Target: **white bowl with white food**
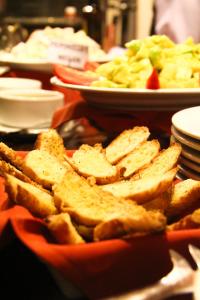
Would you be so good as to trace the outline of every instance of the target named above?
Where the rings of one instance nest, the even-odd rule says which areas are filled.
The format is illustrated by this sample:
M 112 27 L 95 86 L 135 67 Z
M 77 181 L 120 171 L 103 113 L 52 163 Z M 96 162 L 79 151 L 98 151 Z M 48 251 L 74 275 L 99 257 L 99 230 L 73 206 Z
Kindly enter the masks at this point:
M 29 90 L 31 89 L 12 89 L 10 90 L 4 90 L 0 91 L 0 124 L 11 127 L 24 128 L 28 129 L 31 128 L 48 128 L 51 124 L 52 117 L 55 111 L 64 104 L 64 94 L 60 92 L 56 91 L 37 89 Z
M 42 87 L 42 82 L 38 80 L 34 79 L 21 78 L 3 77 L 1 77 L 0 80 L 0 92 L 1 90 L 14 89 L 41 89 Z

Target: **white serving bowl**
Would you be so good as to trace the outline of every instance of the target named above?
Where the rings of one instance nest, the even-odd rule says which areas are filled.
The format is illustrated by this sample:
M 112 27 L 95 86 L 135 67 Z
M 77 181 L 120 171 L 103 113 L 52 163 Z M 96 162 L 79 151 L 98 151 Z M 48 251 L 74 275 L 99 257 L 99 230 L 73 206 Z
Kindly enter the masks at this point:
M 15 89 L 41 89 L 42 87 L 42 82 L 38 80 L 33 79 L 19 78 L 5 77 L 1 77 L 0 80 L 0 90 Z
M 64 94 L 60 92 L 56 91 L 38 89 L 28 90 L 30 89 L 16 90 L 13 89 L 9 90 L 0 91 L 0 124 L 12 127 L 23 128 L 49 128 L 53 114 L 55 110 L 63 105 L 64 101 Z

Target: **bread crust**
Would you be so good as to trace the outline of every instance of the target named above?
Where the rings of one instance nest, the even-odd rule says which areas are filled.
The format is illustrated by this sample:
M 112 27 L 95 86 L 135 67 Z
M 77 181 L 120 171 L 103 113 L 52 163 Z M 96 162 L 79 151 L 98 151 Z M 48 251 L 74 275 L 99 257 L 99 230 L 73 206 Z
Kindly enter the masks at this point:
M 35 215 L 43 218 L 49 216 L 47 215 L 56 214 L 57 210 L 54 204 L 54 201 L 52 196 L 47 192 L 43 191 L 32 185 L 30 183 L 24 182 L 19 179 L 18 179 L 11 175 L 7 174 L 5 178 L 6 178 L 6 191 L 8 194 L 9 198 L 16 202 L 16 203 L 25 207 L 31 212 Z
M 161 150 L 151 163 L 137 172 L 133 177 L 130 178 L 133 180 L 137 180 L 142 178 L 149 177 L 156 175 L 160 175 L 165 173 L 173 168 L 177 166 L 178 160 L 180 156 L 182 148 L 180 144 L 176 143 L 175 143 L 166 149 Z
M 146 141 L 142 143 L 118 162 L 117 166 L 121 171 L 121 175 L 126 179 L 131 177 L 135 173 L 141 169 L 149 165 L 154 158 L 158 155 L 160 149 L 160 145 L 158 140 L 152 140 L 150 141 Z
M 42 132 L 38 135 L 36 140 L 35 142 L 34 149 L 42 150 L 46 151 L 57 158 L 58 160 L 63 161 L 65 160 L 64 156 L 65 158 L 66 151 L 65 149 L 63 140 L 56 130 L 51 128 L 46 131 Z
M 81 237 L 75 227 L 71 221 L 69 214 L 65 213 L 61 213 L 61 214 L 50 216 L 47 218 L 45 220 L 48 228 L 55 239 L 59 244 L 81 244 L 85 243 L 84 239 Z
M 111 164 L 115 164 L 121 159 L 136 148 L 137 147 L 143 142 L 147 140 L 150 134 L 149 130 L 146 126 L 140 127 L 136 126 L 132 129 L 125 130 L 120 134 L 107 146 L 105 150 L 106 152 L 106 156 L 108 160 Z
M 135 201 L 139 204 L 142 204 L 151 200 L 152 200 L 157 197 L 168 189 L 171 185 L 175 177 L 177 172 L 177 168 L 174 168 L 166 173 L 158 176 L 154 176 L 146 178 L 142 178 L 138 180 L 134 181 L 126 180 L 119 182 L 102 186 L 102 190 L 112 193 L 114 196 L 119 197 L 123 197 L 127 199 L 131 199 Z
M 119 171 L 117 167 L 110 164 L 106 157 L 105 152 L 101 145 L 97 145 L 93 147 L 89 145 L 83 145 L 76 151 L 75 151 L 72 157 L 66 157 L 67 162 L 70 163 L 73 168 L 81 175 L 87 178 L 91 177 L 95 178 L 96 183 L 99 184 L 104 184 L 114 182 L 118 180 L 120 176 Z

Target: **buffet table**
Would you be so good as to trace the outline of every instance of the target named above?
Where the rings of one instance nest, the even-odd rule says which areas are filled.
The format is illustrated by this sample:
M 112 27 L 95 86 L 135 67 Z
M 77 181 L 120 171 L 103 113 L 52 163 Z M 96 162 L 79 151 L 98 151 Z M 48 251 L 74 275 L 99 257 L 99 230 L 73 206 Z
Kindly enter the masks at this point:
M 61 246 L 53 244 L 49 238 L 43 223 L 35 218 L 25 209 L 16 205 L 8 209 L 3 186 L 1 181 L 1 211 L 0 224 L 1 238 L 0 242 L 1 250 L 1 271 L 2 293 L 8 295 L 8 299 L 13 295 L 22 299 L 74 299 L 103 299 L 116 293 L 143 286 L 152 283 L 170 271 L 171 263 L 168 250 L 174 248 L 191 260 L 188 255 L 187 248 L 188 242 L 200 246 L 200 232 L 192 230 L 181 232 L 133 238 L 129 240 L 114 240 L 84 245 L 79 248 L 75 246 Z M 79 92 L 55 87 L 50 84 L 50 74 L 39 74 L 32 72 L 28 74 L 23 71 L 14 70 L 5 76 L 16 76 L 43 80 L 43 88 L 60 90 L 65 93 L 65 106 L 54 113 L 51 126 L 61 133 L 65 122 L 78 119 L 85 133 L 78 142 L 73 142 L 73 133 L 70 140 L 65 140 L 65 148 L 75 148 L 84 141 L 85 136 L 88 137 L 87 142 L 92 144 L 99 141 L 94 137 L 98 137 L 101 142 L 103 134 L 106 143 L 121 131 L 130 127 L 143 125 L 149 127 L 153 137 L 158 138 L 163 148 L 168 146 L 169 142 L 171 123 L 171 117 L 174 112 L 167 111 L 163 112 L 153 111 L 121 112 L 114 110 L 110 111 L 93 107 L 84 100 Z M 82 293 L 71 298 L 63 295 L 48 269 L 53 268 L 61 273 L 63 278 L 69 278 Z M 33 146 L 36 137 L 25 136 L 21 144 L 12 140 L 13 146 L 19 150 L 30 150 Z M 192 294 L 173 297 L 169 299 L 192 299 Z

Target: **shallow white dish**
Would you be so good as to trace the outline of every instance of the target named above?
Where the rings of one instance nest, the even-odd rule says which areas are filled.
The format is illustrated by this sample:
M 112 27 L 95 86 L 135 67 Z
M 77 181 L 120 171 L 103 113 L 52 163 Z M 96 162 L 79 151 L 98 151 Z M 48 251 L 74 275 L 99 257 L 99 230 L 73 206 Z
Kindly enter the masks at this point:
M 195 106 L 197 107 L 191 107 L 180 111 L 176 113 L 172 116 L 172 123 L 174 126 L 176 128 L 181 132 L 184 134 L 196 139 L 200 140 L 200 106 Z
M 200 151 L 200 143 L 199 141 L 189 137 L 181 133 L 176 129 L 172 126 L 171 128 L 171 132 L 172 134 L 178 142 L 189 147 L 190 148 L 194 149 L 198 151 Z
M 1 77 L 0 80 L 0 92 L 1 90 L 14 89 L 41 89 L 42 85 L 42 82 L 38 80 L 33 79 L 21 78 L 3 77 Z
M 7 66 L 0 66 L 0 75 L 2 75 L 9 71 L 11 69 Z
M 6 135 L 4 134 L 18 133 L 26 135 L 33 135 L 37 134 L 36 135 L 40 133 L 40 132 L 47 131 L 50 127 L 50 123 L 49 126 L 40 128 L 35 128 L 37 127 L 32 128 L 28 128 L 26 129 L 18 127 L 19 128 L 15 127 L 11 127 L 1 124 L 0 125 L 0 136 L 1 134 Z
M 177 166 L 179 167 L 179 173 L 181 173 L 182 174 L 188 178 L 194 179 L 195 180 L 199 180 L 200 182 L 200 175 L 198 173 L 187 167 L 182 165 Z
M 12 89 L 10 90 L 6 90 L 0 91 L 0 124 L 10 127 L 23 128 L 27 129 L 42 128 L 46 128 L 50 125 L 52 118 L 53 114 L 55 110 L 62 106 L 64 102 L 64 96 L 62 93 L 55 91 L 51 91 L 39 89 L 32 90 L 26 89 L 20 89 L 16 90 Z
M 64 83 L 55 76 L 51 78 L 51 83 L 58 86 L 64 87 L 68 89 L 72 89 L 80 91 L 85 100 L 95 106 L 104 108 L 108 109 L 131 110 L 151 110 L 176 111 L 186 107 L 192 106 L 200 104 L 200 88 L 196 89 L 161 89 L 157 90 L 139 89 L 117 88 L 103 88 L 78 85 Z
M 47 61 L 48 60 L 40 59 L 20 59 L 22 58 L 17 59 L 17 58 L 10 54 L 1 53 L 0 56 L 0 63 L 11 67 L 12 68 L 22 70 L 34 71 L 38 71 L 48 73 L 52 73 L 52 64 Z
M 188 159 L 183 157 L 182 155 L 180 158 L 180 162 L 182 166 L 183 165 L 193 170 L 198 173 L 199 173 L 199 177 L 200 175 L 200 164 L 194 162 L 189 160 Z

